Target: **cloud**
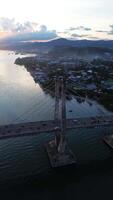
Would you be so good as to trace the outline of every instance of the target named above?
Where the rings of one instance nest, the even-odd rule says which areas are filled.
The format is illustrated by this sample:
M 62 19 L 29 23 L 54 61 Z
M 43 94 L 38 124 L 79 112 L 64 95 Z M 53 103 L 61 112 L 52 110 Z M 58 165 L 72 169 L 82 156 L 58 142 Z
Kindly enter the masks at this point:
M 74 39 L 92 39 L 96 40 L 99 39 L 99 38 L 90 34 L 79 34 L 73 33 L 72 35 L 71 33 L 71 38 Z
M 48 40 L 53 39 L 57 37 L 57 34 L 55 30 L 48 30 L 46 26 L 44 25 L 40 25 L 37 23 L 28 21 L 23 23 L 21 23 L 15 22 L 15 19 L 4 18 L 0 18 L 0 32 L 8 33 L 6 39 L 11 40 L 25 41 L 34 40 Z
M 36 27 L 37 29 L 38 23 L 30 22 L 29 21 L 22 23 L 24 24 L 16 22 L 15 23 L 15 19 L 13 17 L 12 19 L 6 18 L 0 18 L 0 31 L 5 32 L 20 33 L 26 32 L 30 32 L 35 31 Z
M 79 34 L 74 33 L 70 35 L 72 36 L 70 37 L 77 38 L 85 38 L 89 36 L 85 34 L 83 34 L 79 35 Z
M 49 40 L 54 39 L 58 37 L 72 38 L 75 39 L 84 39 L 88 38 L 97 39 L 97 32 L 99 36 L 99 38 L 102 38 L 101 34 L 98 33 L 104 33 L 109 37 L 113 36 L 113 27 L 112 23 L 109 27 L 111 28 L 108 30 L 100 30 L 102 29 L 96 30 L 92 30 L 92 28 L 83 26 L 70 27 L 69 29 L 65 29 L 65 30 L 61 32 L 62 31 L 57 32 L 56 30 L 48 30 L 48 28 L 44 25 L 40 25 L 39 23 L 28 21 L 26 21 L 22 23 L 16 22 L 14 18 L 11 19 L 7 18 L 0 18 L 0 37 L 3 42 L 5 41 L 7 42 L 24 41 L 43 40 Z M 94 31 L 96 33 L 94 33 L 90 31 Z
M 113 35 L 113 25 L 108 26 L 110 27 L 110 30 L 106 31 L 108 30 L 102 31 L 104 30 L 98 30 L 95 32 L 106 33 L 108 35 Z
M 28 22 L 26 22 L 23 24 L 17 23 L 14 29 L 13 30 L 13 31 L 18 33 L 29 32 L 34 32 L 37 28 L 38 24 L 37 23 L 26 21 Z
M 47 31 L 47 27 L 45 25 L 41 25 L 40 28 L 40 32 L 46 32 Z
M 70 37 L 76 37 L 74 38 L 79 37 L 80 37 L 80 35 L 75 33 L 74 33 L 70 35 L 72 36 Z
M 2 18 L 0 18 L 0 31 L 12 31 L 14 27 L 14 19 Z
M 92 29 L 87 27 L 81 26 L 77 26 L 79 27 L 71 27 L 67 30 L 72 31 L 78 30 L 83 31 L 91 31 Z
M 89 28 L 84 28 L 85 31 L 91 31 L 93 29 Z
M 22 41 L 27 40 L 25 41 L 34 40 L 50 40 L 55 38 L 58 37 L 56 31 L 52 30 L 54 31 L 46 30 L 44 30 L 40 29 L 42 30 L 30 33 L 21 34 L 20 37 L 21 35 L 21 41 L 24 40 Z
M 110 25 L 111 30 L 108 32 L 108 35 L 113 35 L 113 25 Z
M 10 40 L 14 41 L 12 40 L 18 41 L 26 41 L 41 40 L 49 40 L 54 39 L 59 36 L 57 35 L 56 31 L 52 30 L 54 31 L 46 30 L 42 30 L 41 28 L 41 30 L 33 32 L 28 32 L 20 33 L 6 38 L 9 40 Z
M 113 36 L 113 25 L 108 26 L 110 27 L 110 30 L 96 30 L 97 33 L 104 33 L 108 35 L 109 37 L 110 35 Z
M 90 34 L 87 38 L 89 39 L 98 40 L 101 38 L 94 36 L 90 36 Z
M 108 31 L 104 30 L 96 30 L 97 33 L 108 33 Z
M 113 30 L 113 25 L 111 25 L 110 26 Z

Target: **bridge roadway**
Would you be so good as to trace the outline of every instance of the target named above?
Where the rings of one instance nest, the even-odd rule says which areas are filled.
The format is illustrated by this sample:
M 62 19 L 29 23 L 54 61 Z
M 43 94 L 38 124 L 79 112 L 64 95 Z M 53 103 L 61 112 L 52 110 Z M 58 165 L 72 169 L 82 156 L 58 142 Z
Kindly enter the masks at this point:
M 0 139 L 4 139 L 8 138 L 24 136 L 36 135 L 42 133 L 51 132 L 55 133 L 56 129 L 56 122 L 53 120 L 49 121 L 31 122 L 18 124 L 8 125 L 0 126 Z M 95 128 L 101 126 L 105 126 L 105 127 L 109 126 L 113 126 L 113 115 L 108 115 L 110 116 L 103 116 L 95 117 L 85 118 L 67 119 L 66 122 L 66 128 L 69 129 L 89 128 Z M 61 130 L 61 127 L 60 128 Z

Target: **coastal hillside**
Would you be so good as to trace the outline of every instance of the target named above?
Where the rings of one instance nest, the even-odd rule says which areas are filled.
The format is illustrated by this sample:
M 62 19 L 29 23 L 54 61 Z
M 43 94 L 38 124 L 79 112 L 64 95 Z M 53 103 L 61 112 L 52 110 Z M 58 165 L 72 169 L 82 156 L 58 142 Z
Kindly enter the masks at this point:
M 113 41 L 111 40 L 76 40 L 70 40 L 63 38 L 59 38 L 54 40 L 43 42 L 26 42 L 14 40 L 5 39 L 1 42 L 0 43 L 0 49 L 11 50 L 17 51 L 21 51 L 34 52 L 42 52 L 46 53 L 52 50 L 57 47 L 65 48 L 65 53 L 67 50 L 67 47 L 72 47 L 69 49 L 72 53 L 74 49 L 71 48 L 73 47 L 77 47 L 78 52 L 81 48 L 83 49 L 79 51 L 86 51 L 88 50 L 87 48 L 90 48 L 92 47 L 93 49 L 93 51 L 104 51 L 107 47 L 107 49 L 113 49 Z M 89 51 L 90 53 L 90 50 L 92 51 L 92 49 L 90 49 L 89 49 Z

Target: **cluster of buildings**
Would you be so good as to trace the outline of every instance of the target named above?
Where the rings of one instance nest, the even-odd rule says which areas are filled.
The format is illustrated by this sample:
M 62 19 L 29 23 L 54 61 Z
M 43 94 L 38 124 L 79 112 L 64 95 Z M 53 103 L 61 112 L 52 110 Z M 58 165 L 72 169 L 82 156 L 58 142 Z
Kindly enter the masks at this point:
M 38 82 L 42 84 L 49 80 L 47 71 L 43 71 L 43 70 L 37 68 L 33 73 L 33 77 L 35 82 L 37 83 Z
M 50 79 L 50 77 L 53 78 L 59 73 L 59 75 L 63 74 L 66 75 L 68 83 L 73 83 L 77 85 L 78 85 L 84 89 L 96 91 L 109 90 L 113 90 L 113 59 L 111 56 L 109 59 L 101 58 L 95 58 L 91 60 L 87 59 L 80 59 L 75 56 L 76 57 L 72 56 L 65 57 L 67 56 L 60 57 L 56 59 L 50 59 L 50 58 L 43 55 L 39 56 L 41 57 L 37 57 L 17 59 L 16 62 L 18 64 L 24 64 L 33 77 L 35 81 L 35 82 L 44 83 Z

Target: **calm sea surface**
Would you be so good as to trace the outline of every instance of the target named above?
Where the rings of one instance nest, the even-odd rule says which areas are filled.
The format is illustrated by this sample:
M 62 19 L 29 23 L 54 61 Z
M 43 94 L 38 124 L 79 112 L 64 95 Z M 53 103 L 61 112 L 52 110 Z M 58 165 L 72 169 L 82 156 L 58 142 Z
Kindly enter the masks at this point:
M 35 83 L 29 72 L 28 73 L 24 66 L 18 66 L 13 63 L 17 57 L 22 57 L 22 55 L 16 55 L 12 52 L 4 51 L 0 51 L 0 125 L 16 123 L 32 121 L 36 121 L 53 119 L 54 115 L 54 99 L 49 94 L 45 94 L 39 85 Z M 26 137 L 3 140 L 0 141 L 0 184 L 6 183 L 30 181 L 32 179 L 36 180 L 37 183 L 39 177 L 50 176 L 57 173 L 51 168 L 46 151 L 44 145 L 54 137 L 54 135 L 50 133 L 45 133 L 35 136 Z M 89 162 L 92 166 L 87 169 L 93 168 L 97 165 L 104 165 L 107 161 L 107 160 L 111 162 L 113 156 L 113 152 L 103 143 L 102 139 L 102 135 L 106 132 L 112 132 L 112 127 L 107 128 L 101 128 L 78 130 L 73 130 L 68 132 L 67 137 L 70 146 L 77 158 L 81 171 L 83 166 L 89 166 Z M 70 118 L 90 116 L 101 115 L 109 115 L 110 113 L 103 107 L 95 102 L 91 105 L 86 101 L 82 103 L 78 103 L 75 98 L 67 102 L 67 117 Z M 72 186 L 76 181 L 69 178 L 72 174 L 68 171 L 68 185 L 67 187 L 69 191 Z M 80 171 L 75 168 L 73 172 L 76 178 L 76 170 Z M 71 109 L 73 112 L 69 112 Z M 66 185 L 66 179 L 65 182 Z

